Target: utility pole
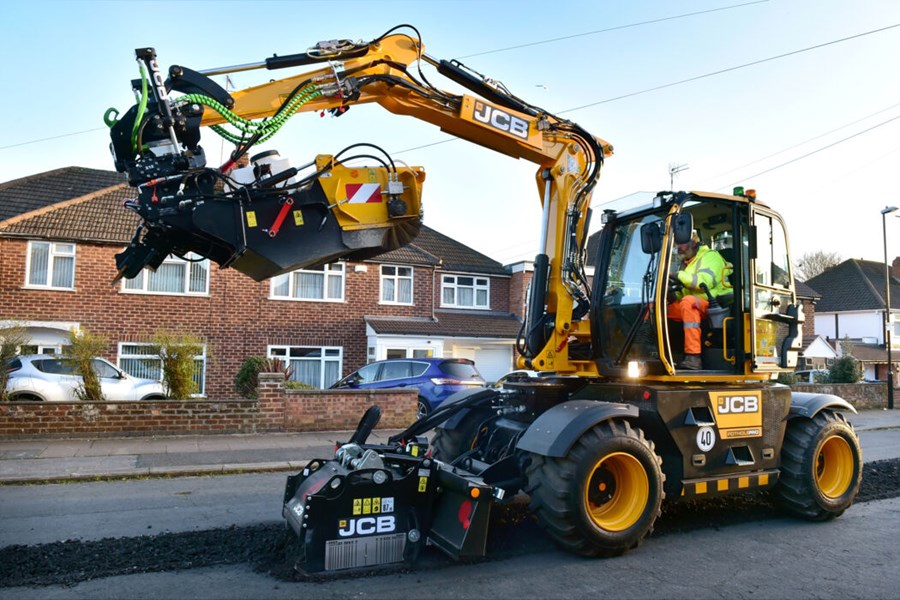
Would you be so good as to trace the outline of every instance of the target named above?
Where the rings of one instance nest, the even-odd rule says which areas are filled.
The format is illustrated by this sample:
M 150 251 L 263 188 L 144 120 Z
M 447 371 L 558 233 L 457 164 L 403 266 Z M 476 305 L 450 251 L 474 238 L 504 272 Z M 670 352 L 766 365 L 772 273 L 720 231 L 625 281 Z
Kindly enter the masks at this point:
M 890 281 L 890 269 L 888 263 L 887 245 L 886 218 L 887 214 L 897 211 L 899 207 L 893 206 L 883 208 L 881 212 L 883 220 L 883 229 L 885 272 L 885 287 L 884 337 L 887 356 L 887 409 L 894 409 L 894 376 L 892 362 L 892 353 L 891 330 L 893 326 L 891 318 Z

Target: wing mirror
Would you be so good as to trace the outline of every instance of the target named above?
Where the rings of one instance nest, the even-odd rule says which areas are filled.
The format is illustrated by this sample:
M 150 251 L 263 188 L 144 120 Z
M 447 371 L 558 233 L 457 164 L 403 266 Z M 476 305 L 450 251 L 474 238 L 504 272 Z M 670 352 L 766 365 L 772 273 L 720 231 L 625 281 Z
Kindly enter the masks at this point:
M 693 218 L 691 214 L 681 213 L 674 217 L 673 222 L 674 244 L 682 244 L 690 242 L 693 230 Z
M 657 222 L 643 224 L 640 231 L 642 251 L 646 254 L 654 254 L 660 252 L 662 245 L 662 236 L 661 231 Z

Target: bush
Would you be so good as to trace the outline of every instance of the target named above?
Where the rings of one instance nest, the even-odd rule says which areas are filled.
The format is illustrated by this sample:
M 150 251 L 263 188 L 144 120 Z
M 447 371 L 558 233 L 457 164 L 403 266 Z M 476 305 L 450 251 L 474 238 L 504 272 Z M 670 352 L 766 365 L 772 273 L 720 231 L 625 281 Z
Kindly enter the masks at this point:
M 862 365 L 853 356 L 847 354 L 835 360 L 829 371 L 829 378 L 832 383 L 856 383 L 862 379 Z
M 202 341 L 194 335 L 183 333 L 177 334 L 160 329 L 154 336 L 151 346 L 153 352 L 159 356 L 162 367 L 163 383 L 168 397 L 180 400 L 186 399 L 199 391 L 194 376 L 196 368 L 195 357 L 203 352 Z
M 234 379 L 235 390 L 246 399 L 256 399 L 258 396 L 258 374 L 266 370 L 268 361 L 265 357 L 259 356 L 250 356 L 243 361 Z
M 28 340 L 28 336 L 24 327 L 15 325 L 0 329 L 0 401 L 7 401 L 6 388 L 9 378 L 9 373 L 5 367 L 6 363 L 17 355 L 18 349 L 21 346 Z
M 285 377 L 285 389 L 319 389 L 314 386 L 291 380 L 293 369 L 277 357 L 267 359 L 261 356 L 252 356 L 245 359 L 238 371 L 234 380 L 236 391 L 246 398 L 253 399 L 258 398 L 258 373 L 282 373 Z
M 797 377 L 793 373 L 785 372 L 778 373 L 777 382 L 781 384 L 790 385 L 797 383 Z
M 106 348 L 108 344 L 106 339 L 92 334 L 83 328 L 78 332 L 73 330 L 69 335 L 69 346 L 63 359 L 70 363 L 83 380 L 76 388 L 74 392 L 77 399 L 84 402 L 95 402 L 105 400 L 100 384 L 99 378 L 93 367 L 93 359 L 102 353 Z

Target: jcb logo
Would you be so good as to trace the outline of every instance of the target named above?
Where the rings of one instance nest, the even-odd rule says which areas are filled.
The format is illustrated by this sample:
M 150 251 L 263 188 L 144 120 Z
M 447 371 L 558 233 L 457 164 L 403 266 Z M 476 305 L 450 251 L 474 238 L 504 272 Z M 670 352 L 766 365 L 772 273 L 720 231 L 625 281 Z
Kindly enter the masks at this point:
M 746 396 L 737 395 L 733 396 L 722 396 L 718 398 L 717 407 L 717 412 L 722 415 L 727 414 L 754 413 L 759 410 L 759 399 L 755 396 Z
M 341 520 L 339 524 L 340 526 L 338 533 L 341 537 L 349 537 L 357 535 L 369 535 L 379 533 L 390 533 L 396 530 L 395 517 L 391 515 L 384 515 L 376 517 L 364 517 L 355 519 Z
M 160 97 L 159 100 L 164 101 L 168 100 L 168 93 L 161 74 L 159 68 L 157 60 L 154 58 L 149 61 L 149 65 L 151 73 L 151 77 L 153 78 Z
M 476 100 L 474 108 L 473 117 L 476 121 L 489 125 L 494 128 L 511 134 L 522 139 L 528 140 L 529 123 L 522 119 L 506 112 L 501 109 Z

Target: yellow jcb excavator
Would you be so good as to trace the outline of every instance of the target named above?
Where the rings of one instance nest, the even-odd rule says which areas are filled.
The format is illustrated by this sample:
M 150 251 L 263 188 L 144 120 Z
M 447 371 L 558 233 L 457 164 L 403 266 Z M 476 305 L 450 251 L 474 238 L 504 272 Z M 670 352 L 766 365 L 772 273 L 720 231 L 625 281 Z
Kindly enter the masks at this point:
M 138 101 L 124 116 L 108 113 L 116 169 L 126 172 L 138 195 L 126 205 L 144 219 L 131 244 L 117 259 L 118 276 L 133 277 L 145 267 L 156 268 L 168 254 L 194 253 L 258 279 L 340 259 L 364 259 L 413 240 L 420 224 L 423 169 L 399 165 L 376 146 L 359 143 L 296 168 L 273 152 L 258 154 L 244 167 L 241 160 L 298 112 L 329 111 L 338 116 L 359 103 L 375 103 L 392 112 L 426 121 L 457 137 L 536 164 L 536 182 L 543 209 L 540 246 L 517 350 L 519 366 L 541 374 L 459 394 L 382 445 L 366 443 L 381 411 L 370 407 L 352 438 L 331 457 L 315 460 L 287 482 L 282 513 L 297 538 L 297 569 L 307 573 L 340 571 L 413 560 L 427 544 L 458 558 L 484 555 L 491 507 L 525 491 L 534 514 L 549 536 L 565 549 L 584 556 L 611 556 L 635 547 L 651 532 L 664 500 L 708 498 L 769 488 L 785 511 L 811 520 L 829 520 L 851 506 L 861 483 L 862 463 L 858 439 L 842 412 L 856 412 L 848 402 L 833 395 L 797 393 L 771 380 L 796 366 L 803 315 L 793 284 L 787 231 L 779 215 L 742 188 L 733 195 L 667 191 L 628 206 L 605 210 L 592 282 L 587 273 L 585 251 L 592 191 L 611 146 L 575 124 L 513 95 L 505 86 L 458 63 L 429 57 L 415 28 L 404 24 L 366 43 L 330 39 L 299 53 L 250 64 L 198 71 L 174 65 L 163 78 L 152 47 L 135 51 L 143 76 L 132 83 Z M 700 363 L 682 370 L 684 325 L 673 321 L 669 301 L 677 245 L 694 241 L 715 249 L 726 262 L 702 323 Z M 300 68 L 300 74 L 229 94 L 211 76 L 256 68 Z M 199 131 L 208 125 L 236 146 L 225 166 L 207 166 Z M 429 67 L 473 94 L 455 94 L 435 87 L 423 73 Z

